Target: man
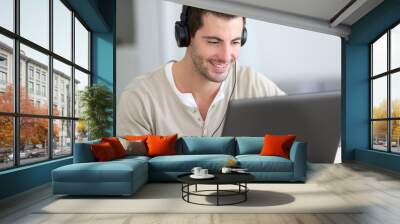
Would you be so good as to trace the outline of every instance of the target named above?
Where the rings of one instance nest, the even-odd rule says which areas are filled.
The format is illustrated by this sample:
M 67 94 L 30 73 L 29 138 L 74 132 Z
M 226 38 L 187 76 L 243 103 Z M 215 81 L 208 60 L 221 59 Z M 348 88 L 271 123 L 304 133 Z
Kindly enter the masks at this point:
M 229 100 L 236 99 L 285 95 L 274 83 L 250 68 L 237 65 L 236 61 L 239 56 L 241 46 L 245 43 L 247 32 L 245 28 L 245 18 L 192 7 L 183 6 L 181 20 L 176 23 L 176 37 L 178 46 L 187 46 L 186 55 L 179 61 L 171 61 L 154 71 L 139 77 L 129 84 L 122 94 L 117 113 L 117 135 L 139 135 L 146 134 L 169 135 L 177 132 L 179 136 L 221 136 Z

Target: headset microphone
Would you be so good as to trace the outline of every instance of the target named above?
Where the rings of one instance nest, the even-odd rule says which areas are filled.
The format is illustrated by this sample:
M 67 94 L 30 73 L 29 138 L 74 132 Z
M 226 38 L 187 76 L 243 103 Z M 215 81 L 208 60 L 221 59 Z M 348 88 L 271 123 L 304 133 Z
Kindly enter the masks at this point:
M 235 89 L 237 76 L 236 65 L 236 61 L 235 59 L 234 64 L 233 85 L 231 93 L 228 100 L 228 105 L 229 107 L 229 102 L 230 102 Z M 213 137 L 221 126 L 224 121 L 225 120 L 227 111 L 225 111 L 224 115 L 218 126 L 214 131 L 211 136 Z

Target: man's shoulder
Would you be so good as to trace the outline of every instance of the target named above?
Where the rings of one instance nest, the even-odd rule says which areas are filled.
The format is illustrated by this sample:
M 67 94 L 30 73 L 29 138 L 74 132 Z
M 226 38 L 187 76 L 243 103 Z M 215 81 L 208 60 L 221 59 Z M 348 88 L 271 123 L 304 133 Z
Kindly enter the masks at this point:
M 238 89 L 240 89 L 239 93 L 242 94 L 238 97 L 260 97 L 267 96 L 282 95 L 286 95 L 273 81 L 268 78 L 263 74 L 248 66 L 237 66 L 237 81 Z
M 162 85 L 166 80 L 165 78 L 164 67 L 160 67 L 152 71 L 142 74 L 141 74 L 136 77 L 125 87 L 124 92 L 130 92 L 147 91 L 151 91 L 155 89 L 153 88 L 159 88 L 158 86 Z
M 263 81 L 270 81 L 266 76 L 261 73 L 257 71 L 253 68 L 249 66 L 239 66 L 238 64 L 237 69 L 237 75 L 238 80 L 246 81 L 247 80 L 249 82 L 257 82 L 262 80 Z
M 240 65 L 238 64 L 236 68 L 239 74 L 240 73 L 256 73 L 256 70 L 249 66 L 244 65 Z

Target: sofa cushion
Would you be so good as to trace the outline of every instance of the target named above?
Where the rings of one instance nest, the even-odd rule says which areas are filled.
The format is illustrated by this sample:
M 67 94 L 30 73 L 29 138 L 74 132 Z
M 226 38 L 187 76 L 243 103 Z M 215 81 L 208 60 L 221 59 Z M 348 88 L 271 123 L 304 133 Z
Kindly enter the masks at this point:
M 126 157 L 115 160 L 112 162 L 129 162 L 127 163 L 137 160 L 145 162 L 149 162 L 147 161 L 151 158 L 150 157 L 144 156 L 132 155 L 128 155 L 130 156 L 126 156 Z
M 293 165 L 292 161 L 289 160 L 282 157 L 272 156 L 249 155 L 239 155 L 235 157 L 238 161 L 241 168 L 247 168 L 249 172 L 292 172 L 293 170 Z
M 149 170 L 153 172 L 156 171 L 162 171 L 167 172 L 171 171 L 178 172 L 191 172 L 192 167 L 202 167 L 208 169 L 212 172 L 218 171 L 225 165 L 227 161 L 231 159 L 236 159 L 230 155 L 225 155 L 207 154 L 205 155 L 184 155 L 164 156 L 154 157 L 149 160 Z
M 127 182 L 132 181 L 132 176 L 134 172 L 142 172 L 148 169 L 144 169 L 145 166 L 147 166 L 146 162 L 139 159 L 123 159 L 121 160 L 117 160 L 105 162 L 101 162 L 81 163 L 72 164 L 60 167 L 52 171 L 53 181 L 64 182 Z M 147 172 L 142 174 L 147 176 Z
M 260 153 L 264 143 L 264 138 L 262 137 L 236 137 L 236 143 L 237 141 L 236 148 L 236 155 L 251 154 L 258 154 Z
M 194 155 L 205 154 L 218 154 L 235 155 L 235 143 L 233 137 L 182 137 L 180 142 L 181 146 L 179 147 L 180 151 L 178 154 Z

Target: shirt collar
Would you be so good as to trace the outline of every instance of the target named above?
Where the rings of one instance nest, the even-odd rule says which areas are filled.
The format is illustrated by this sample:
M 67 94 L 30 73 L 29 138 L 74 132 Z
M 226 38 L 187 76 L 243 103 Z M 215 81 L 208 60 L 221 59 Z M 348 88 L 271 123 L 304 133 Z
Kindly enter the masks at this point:
M 189 107 L 196 108 L 198 107 L 196 103 L 192 94 L 193 93 L 183 93 L 178 90 L 175 84 L 172 71 L 172 66 L 175 61 L 171 61 L 166 64 L 164 69 L 167 79 L 169 82 L 173 90 L 183 104 Z M 221 85 L 216 96 L 213 101 L 211 105 L 212 105 L 219 101 L 224 99 L 225 97 L 224 91 L 225 89 L 225 80 L 224 80 Z

